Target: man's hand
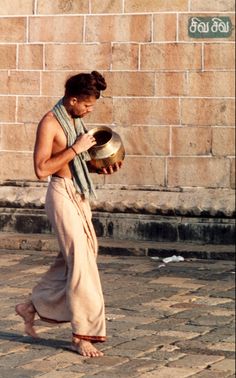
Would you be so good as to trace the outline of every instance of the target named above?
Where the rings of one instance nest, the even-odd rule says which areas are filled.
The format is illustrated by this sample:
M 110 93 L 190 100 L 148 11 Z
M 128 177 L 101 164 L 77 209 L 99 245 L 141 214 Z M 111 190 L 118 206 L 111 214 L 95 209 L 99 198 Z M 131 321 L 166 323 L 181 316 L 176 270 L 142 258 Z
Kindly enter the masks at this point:
M 105 174 L 109 174 L 108 175 L 118 171 L 121 167 L 122 166 L 122 162 L 118 162 L 113 165 L 111 165 L 107 168 L 102 168 L 102 169 L 99 173 Z
M 74 148 L 77 154 L 78 154 L 85 151 L 89 150 L 92 146 L 96 144 L 96 142 L 95 138 L 91 135 L 87 133 L 81 135 L 77 138 L 75 143 L 73 144 L 73 148 Z

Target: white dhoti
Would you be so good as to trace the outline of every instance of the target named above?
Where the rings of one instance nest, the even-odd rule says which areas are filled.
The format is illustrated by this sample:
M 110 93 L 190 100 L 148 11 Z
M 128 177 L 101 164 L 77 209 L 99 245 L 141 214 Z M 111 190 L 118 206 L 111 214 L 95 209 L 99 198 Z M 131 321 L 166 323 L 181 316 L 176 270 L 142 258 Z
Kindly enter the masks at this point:
M 73 335 L 78 338 L 94 342 L 99 341 L 105 341 L 106 337 L 104 305 L 103 295 L 96 261 L 97 253 L 97 240 L 91 218 L 92 216 L 89 202 L 76 192 L 72 180 L 64 178 L 52 177 L 51 181 L 48 188 L 46 199 L 46 211 L 59 242 L 60 251 L 54 263 L 34 288 L 32 294 L 32 302 L 40 318 L 50 321 L 59 322 L 71 322 Z

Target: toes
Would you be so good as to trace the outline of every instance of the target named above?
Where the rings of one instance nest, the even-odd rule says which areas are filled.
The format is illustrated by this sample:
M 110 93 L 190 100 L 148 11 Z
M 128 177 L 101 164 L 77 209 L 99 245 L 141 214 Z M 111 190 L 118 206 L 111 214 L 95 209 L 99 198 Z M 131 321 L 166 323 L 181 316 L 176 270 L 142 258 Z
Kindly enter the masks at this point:
M 89 343 L 84 341 L 77 343 L 72 342 L 72 350 L 75 351 L 84 357 L 89 357 L 91 358 L 103 356 L 103 352 L 101 352 L 95 348 Z

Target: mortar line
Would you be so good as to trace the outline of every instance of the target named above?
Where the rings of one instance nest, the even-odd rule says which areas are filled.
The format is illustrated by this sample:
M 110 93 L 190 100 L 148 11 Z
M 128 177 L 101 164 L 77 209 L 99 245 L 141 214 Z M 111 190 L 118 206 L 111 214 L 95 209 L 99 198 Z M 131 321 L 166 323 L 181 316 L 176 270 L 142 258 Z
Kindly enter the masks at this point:
M 37 14 L 37 10 L 38 6 L 37 0 L 35 0 L 34 3 L 34 7 L 33 14 L 36 15 Z
M 124 15 L 125 11 L 125 0 L 122 0 L 122 12 Z

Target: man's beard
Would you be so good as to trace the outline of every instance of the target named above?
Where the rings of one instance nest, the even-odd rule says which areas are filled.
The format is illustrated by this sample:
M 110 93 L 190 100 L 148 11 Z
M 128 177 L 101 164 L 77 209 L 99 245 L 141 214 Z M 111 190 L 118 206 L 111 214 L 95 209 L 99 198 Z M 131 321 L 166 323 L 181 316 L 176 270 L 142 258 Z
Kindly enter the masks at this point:
M 83 118 L 85 115 L 86 114 L 79 114 L 81 115 L 73 114 L 71 115 L 73 119 Z

